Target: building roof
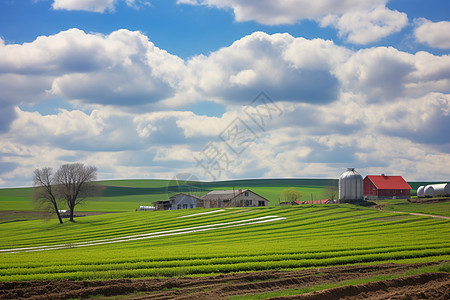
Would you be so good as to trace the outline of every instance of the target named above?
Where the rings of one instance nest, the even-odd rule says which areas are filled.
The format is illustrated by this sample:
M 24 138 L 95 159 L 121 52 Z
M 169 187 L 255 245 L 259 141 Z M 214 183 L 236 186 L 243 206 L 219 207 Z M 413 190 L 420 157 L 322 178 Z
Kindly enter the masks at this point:
M 365 177 L 372 181 L 373 184 L 379 189 L 411 189 L 410 185 L 400 176 L 375 175 L 368 175 Z
M 240 194 L 240 192 L 238 191 L 241 191 L 241 193 L 248 190 L 212 190 L 214 191 L 209 192 L 205 195 L 201 197 L 204 200 L 230 200 L 236 196 Z
M 173 195 L 167 200 L 162 200 L 153 202 L 153 203 L 160 204 L 166 204 L 170 203 L 173 199 L 175 197 L 179 195 L 182 195 L 194 198 L 199 200 L 203 200 L 203 199 L 197 196 L 191 194 L 183 193 L 180 193 Z
M 326 203 L 330 201 L 330 199 L 322 199 L 318 200 L 314 200 L 300 201 L 294 201 L 298 204 L 328 204 Z
M 202 200 L 202 198 L 192 194 L 184 193 L 177 193 L 177 194 L 170 196 L 169 200 L 176 196 L 181 195 L 193 198 L 200 200 Z
M 221 200 L 231 200 L 238 196 L 239 195 L 247 191 L 252 193 L 264 199 L 265 201 L 269 201 L 269 200 L 254 192 L 248 189 L 242 189 L 244 190 L 238 189 L 240 190 L 214 190 L 201 197 L 202 200 L 212 201 Z

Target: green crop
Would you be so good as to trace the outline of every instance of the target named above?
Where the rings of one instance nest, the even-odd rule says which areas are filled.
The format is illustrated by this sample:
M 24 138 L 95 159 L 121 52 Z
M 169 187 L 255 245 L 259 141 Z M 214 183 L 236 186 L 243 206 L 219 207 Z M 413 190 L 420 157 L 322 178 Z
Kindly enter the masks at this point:
M 385 262 L 409 262 L 450 260 L 450 221 L 426 217 L 396 214 L 348 205 L 308 205 L 295 207 L 235 208 L 209 214 L 182 218 L 178 217 L 206 211 L 202 209 L 171 211 L 118 213 L 79 218 L 76 223 L 57 224 L 55 220 L 46 223 L 38 220 L 0 224 L 1 232 L 9 233 L 0 235 L 0 280 L 5 281 L 45 279 L 72 279 L 76 280 L 122 278 L 135 278 L 173 276 L 201 276 L 220 273 L 311 268 L 355 264 L 373 264 Z M 15 248 L 38 247 L 30 250 L 42 250 L 44 246 L 53 247 L 59 245 L 57 250 L 27 252 L 23 249 L 13 254 Z M 183 234 L 149 237 L 146 233 L 180 232 Z M 269 220 L 276 217 L 276 221 L 243 225 L 251 221 L 244 220 Z M 107 244 L 79 247 L 82 243 L 107 241 Z M 193 231 L 192 228 L 209 229 L 204 231 Z

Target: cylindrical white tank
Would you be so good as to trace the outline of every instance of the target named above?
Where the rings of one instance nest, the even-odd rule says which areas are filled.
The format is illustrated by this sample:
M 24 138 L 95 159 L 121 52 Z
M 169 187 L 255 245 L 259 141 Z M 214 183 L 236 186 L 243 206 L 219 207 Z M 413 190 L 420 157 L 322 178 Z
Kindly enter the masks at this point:
M 420 186 L 417 190 L 417 196 L 420 197 L 425 197 L 425 191 L 424 193 L 425 186 Z
M 342 202 L 360 201 L 364 199 L 363 190 L 363 179 L 361 175 L 353 168 L 348 168 L 346 172 L 341 175 L 339 179 L 339 201 Z
M 446 183 L 441 183 L 443 184 L 437 184 L 429 185 L 433 188 L 434 192 L 433 196 L 443 196 L 450 195 L 450 184 Z
M 425 196 L 430 197 L 434 196 L 434 189 L 432 185 L 427 185 L 426 187 L 425 185 L 424 192 Z

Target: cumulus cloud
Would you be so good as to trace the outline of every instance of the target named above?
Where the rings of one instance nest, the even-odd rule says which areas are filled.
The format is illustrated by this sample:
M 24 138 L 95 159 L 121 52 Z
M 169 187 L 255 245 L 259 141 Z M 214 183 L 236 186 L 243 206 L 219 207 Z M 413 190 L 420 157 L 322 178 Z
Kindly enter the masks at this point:
M 348 51 L 330 42 L 319 39 L 310 41 L 302 38 L 295 38 L 288 34 L 277 34 L 271 35 L 261 32 L 256 32 L 235 42 L 230 46 L 212 53 L 208 56 L 198 56 L 189 60 L 187 65 L 189 77 L 185 84 L 196 87 L 199 93 L 214 99 L 224 99 L 242 104 L 249 103 L 257 91 L 263 90 L 272 95 L 276 95 L 278 100 L 296 101 L 312 103 L 326 103 L 336 100 L 338 93 L 338 81 L 332 73 L 332 68 L 339 62 L 346 58 Z
M 431 92 L 436 91 L 447 93 L 450 91 L 450 73 L 448 69 L 450 65 L 450 57 L 445 55 L 443 56 L 437 56 L 424 52 L 419 52 L 415 54 L 400 51 L 391 47 L 379 47 L 360 50 L 353 55 L 344 63 L 337 67 L 336 74 L 340 80 L 345 91 L 349 91 L 353 93 L 358 93 L 369 102 L 374 102 L 393 101 L 397 98 L 406 96 L 419 97 Z
M 68 100 L 75 100 L 90 104 L 110 104 L 128 106 L 132 107 L 136 105 L 158 102 L 172 95 L 185 70 L 185 66 L 183 60 L 156 47 L 142 33 L 125 30 L 118 30 L 106 36 L 98 34 L 88 34 L 78 29 L 71 29 L 52 36 L 40 36 L 33 42 L 20 45 L 0 45 L 0 76 L 4 77 L 0 84 L 5 86 L 3 97 L 14 100 L 18 103 L 37 101 L 45 96 L 62 97 Z
M 176 2 L 180 4 L 201 5 L 212 6 L 217 8 L 226 9 L 232 9 L 234 13 L 237 22 L 248 21 L 256 21 L 262 24 L 272 25 L 287 24 L 292 24 L 303 19 L 313 19 L 331 14 L 341 14 L 351 11 L 366 10 L 388 2 L 388 0 L 362 1 L 356 0 L 341 0 L 337 1 L 331 0 L 310 1 L 306 0 L 278 1 L 265 0 L 259 1 L 234 0 L 179 0 Z
M 81 10 L 93 12 L 102 13 L 106 11 L 113 11 L 116 4 L 117 0 L 54 0 L 52 5 L 53 9 L 58 10 Z
M 423 18 L 415 20 L 418 27 L 415 28 L 414 33 L 416 40 L 420 42 L 428 45 L 435 48 L 444 49 L 450 49 L 450 22 L 446 21 L 437 22 L 433 22 Z
M 378 108 L 379 113 L 375 112 L 374 117 L 378 120 L 379 124 L 378 128 L 385 134 L 407 138 L 412 141 L 423 144 L 428 144 L 448 153 L 450 153 L 450 137 L 448 134 L 448 128 L 450 128 L 450 95 L 438 93 L 431 93 L 416 99 L 403 99 L 389 105 L 385 105 Z
M 318 21 L 321 26 L 331 26 L 338 29 L 339 35 L 344 38 L 349 42 L 357 44 L 366 44 L 377 41 L 393 33 L 398 32 L 408 24 L 408 19 L 405 13 L 400 12 L 386 8 L 386 4 L 389 0 L 366 1 L 350 0 L 343 0 L 335 1 L 331 0 L 309 1 L 305 0 L 283 1 L 272 1 L 268 0 L 260 1 L 230 0 L 223 1 L 213 0 L 177 0 L 178 4 L 203 5 L 224 9 L 229 9 L 233 10 L 236 21 L 240 22 L 247 21 L 255 21 L 262 24 L 271 25 L 292 24 L 305 19 L 314 20 Z
M 93 12 L 98 13 L 113 12 L 119 1 L 117 0 L 53 0 L 52 8 L 56 10 L 75 10 Z M 124 0 L 125 4 L 129 7 L 137 9 L 143 5 L 149 5 L 149 2 L 146 0 Z
M 29 180 L 32 170 L 39 165 L 57 166 L 62 162 L 81 161 L 100 167 L 101 178 L 172 177 L 177 172 L 190 172 L 203 179 L 211 179 L 192 159 L 212 141 L 227 149 L 219 135 L 238 116 L 258 133 L 255 141 L 240 157 L 232 156 L 234 163 L 220 178 L 253 177 L 337 177 L 348 165 L 359 166 L 361 172 L 409 173 L 408 180 L 427 179 L 445 175 L 444 161 L 450 161 L 450 144 L 445 131 L 450 125 L 450 57 L 426 52 L 408 53 L 389 47 L 376 47 L 354 51 L 322 39 L 295 38 L 288 34 L 268 34 L 256 32 L 208 55 L 195 56 L 185 61 L 158 48 L 142 33 L 119 30 L 108 35 L 95 34 L 73 29 L 50 36 L 43 36 L 30 43 L 12 46 L 0 41 L 0 126 L 2 142 L 0 146 L 0 167 L 3 172 L 0 184 Z M 281 117 L 271 119 L 263 132 L 243 110 L 260 91 L 266 91 L 282 112 Z M 52 98 L 63 99 L 71 104 L 71 108 L 48 114 L 25 111 L 18 107 Z M 224 107 L 224 111 L 214 116 L 201 115 L 195 111 L 183 111 L 186 102 L 213 101 Z
M 339 36 L 343 38 L 348 42 L 359 44 L 368 44 L 379 40 L 393 33 L 399 32 L 402 29 L 408 24 L 408 19 L 406 14 L 393 10 L 388 9 L 384 6 L 380 6 L 368 11 L 354 11 L 346 13 L 342 15 L 328 15 L 320 20 L 320 25 L 324 27 L 327 26 L 332 26 L 338 29 Z

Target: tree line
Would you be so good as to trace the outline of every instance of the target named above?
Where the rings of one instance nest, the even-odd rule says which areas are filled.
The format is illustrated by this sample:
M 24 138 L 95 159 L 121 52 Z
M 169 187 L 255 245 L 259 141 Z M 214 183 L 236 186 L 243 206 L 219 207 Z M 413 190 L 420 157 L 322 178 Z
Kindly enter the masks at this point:
M 99 186 L 93 183 L 97 178 L 97 168 L 93 166 L 86 166 L 82 163 L 62 164 L 55 173 L 52 168 L 47 167 L 35 169 L 34 173 L 33 182 L 35 187 L 33 195 L 33 202 L 37 204 L 40 208 L 50 212 L 55 211 L 61 225 L 63 222 L 59 209 L 59 205 L 66 204 L 69 209 L 69 220 L 74 223 L 74 211 L 76 206 L 86 199 L 86 197 L 96 195 L 100 190 Z

